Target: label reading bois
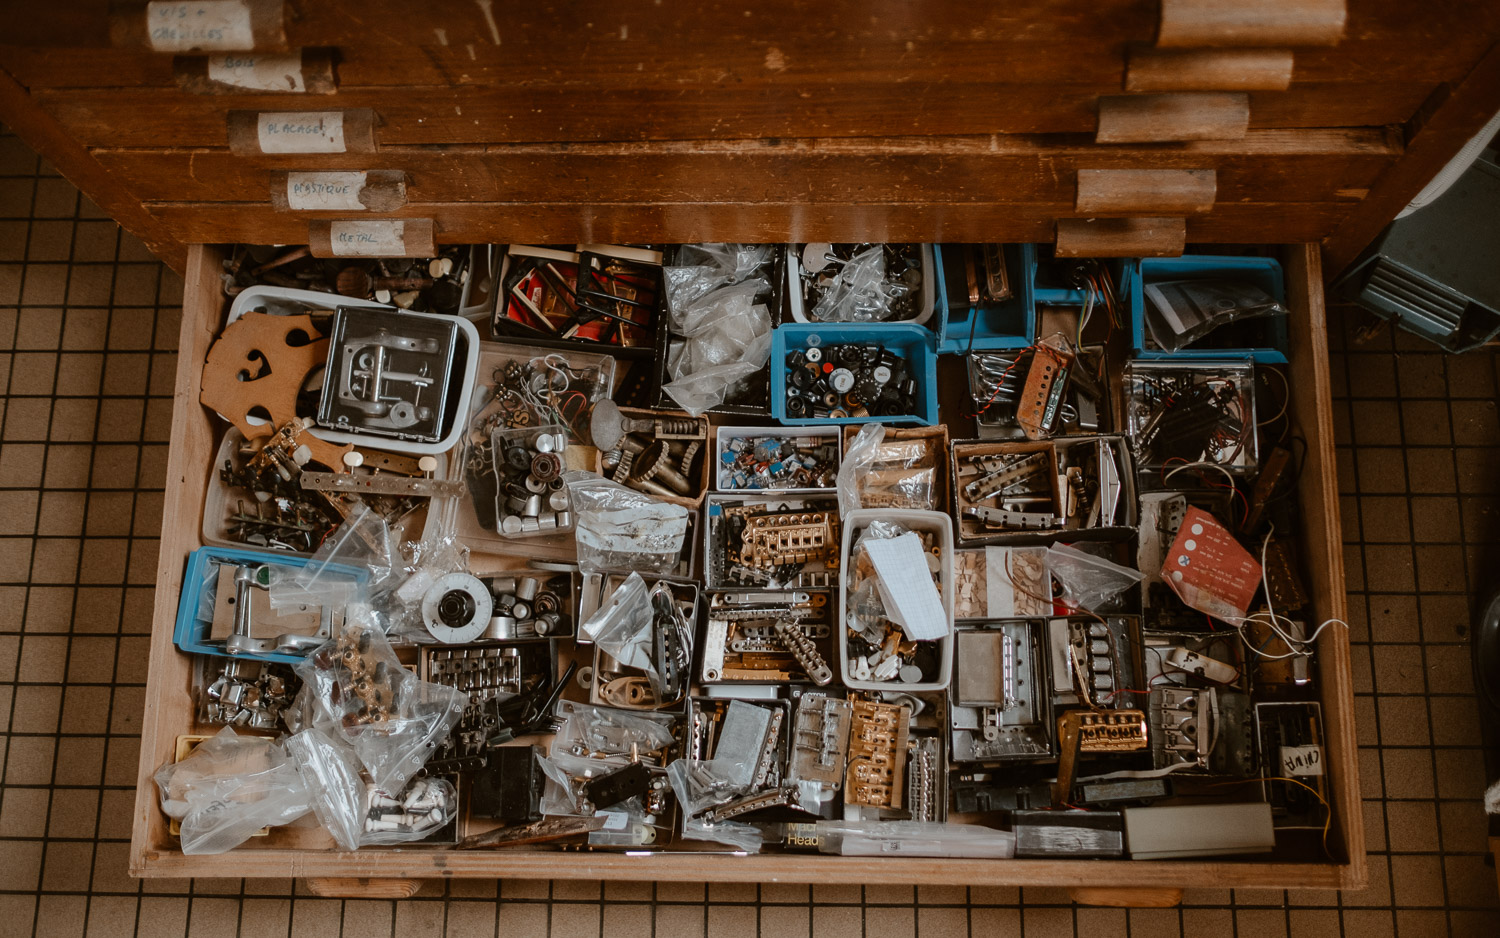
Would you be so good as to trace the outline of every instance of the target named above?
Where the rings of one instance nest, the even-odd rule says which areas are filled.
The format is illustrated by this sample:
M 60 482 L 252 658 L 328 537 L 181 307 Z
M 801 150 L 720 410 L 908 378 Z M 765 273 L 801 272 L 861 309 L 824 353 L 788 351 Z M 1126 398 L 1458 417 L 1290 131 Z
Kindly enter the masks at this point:
M 344 132 L 344 114 L 340 111 L 323 112 L 264 112 L 257 115 L 257 132 L 262 153 L 341 153 L 346 151 Z
M 366 184 L 366 172 L 289 172 L 286 193 L 289 208 L 293 210 L 332 210 L 365 211 L 366 207 L 359 198 Z
M 330 224 L 330 240 L 332 255 L 342 257 L 379 257 L 402 256 L 406 254 L 404 235 L 404 221 L 396 220 L 375 221 L 335 221 Z
M 153 50 L 167 52 L 248 50 L 254 47 L 250 10 L 242 0 L 198 0 L 194 2 L 164 2 L 153 0 L 146 7 L 148 41 Z
M 1297 746 L 1284 746 L 1279 748 L 1282 773 L 1288 777 L 1307 776 L 1323 776 L 1322 750 L 1321 746 L 1314 744 Z
M 306 92 L 302 71 L 301 53 L 285 54 L 267 54 L 239 52 L 208 56 L 207 62 L 207 76 L 210 80 L 230 86 L 254 90 L 285 92 Z

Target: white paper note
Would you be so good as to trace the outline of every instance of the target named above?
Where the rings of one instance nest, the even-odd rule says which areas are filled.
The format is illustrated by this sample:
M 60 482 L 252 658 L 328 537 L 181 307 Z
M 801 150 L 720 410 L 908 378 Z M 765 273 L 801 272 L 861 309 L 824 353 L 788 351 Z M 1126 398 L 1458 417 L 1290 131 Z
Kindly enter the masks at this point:
M 263 112 L 258 114 L 257 127 L 258 142 L 263 153 L 341 153 L 346 151 L 344 131 L 344 115 L 342 111 L 322 112 Z
M 406 254 L 404 235 L 404 222 L 397 220 L 375 221 L 337 221 L 330 224 L 330 241 L 332 253 L 340 257 L 400 257 Z
M 909 639 L 919 641 L 931 641 L 943 639 L 951 633 L 952 625 L 932 577 L 921 538 L 915 533 L 909 532 L 896 538 L 882 539 L 867 539 L 864 544 L 876 572 L 878 588 L 889 618 L 901 626 Z
M 301 53 L 271 54 L 238 52 L 209 56 L 207 60 L 207 77 L 216 82 L 244 89 L 286 92 L 304 92 L 306 88 L 303 79 Z
M 148 39 L 152 50 L 168 52 L 247 50 L 253 48 L 254 41 L 249 8 L 240 0 L 197 0 L 197 2 L 149 2 L 146 10 Z
M 286 193 L 289 207 L 294 210 L 319 210 L 364 211 L 366 207 L 359 198 L 367 179 L 365 172 L 289 172 Z

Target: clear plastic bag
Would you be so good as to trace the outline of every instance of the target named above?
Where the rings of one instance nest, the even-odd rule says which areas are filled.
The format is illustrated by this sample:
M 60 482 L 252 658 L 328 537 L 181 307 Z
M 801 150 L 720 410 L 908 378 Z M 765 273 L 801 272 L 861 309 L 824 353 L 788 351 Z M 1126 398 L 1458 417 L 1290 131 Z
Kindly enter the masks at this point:
M 1138 570 L 1115 563 L 1066 545 L 1053 545 L 1046 550 L 1046 564 L 1049 572 L 1063 587 L 1062 601 L 1072 607 L 1095 612 L 1105 611 L 1110 602 L 1144 579 L 1144 575 Z
M 295 569 L 290 577 L 274 576 L 269 588 L 271 608 L 306 605 L 336 608 L 367 599 L 383 589 L 396 568 L 399 557 L 398 542 L 379 513 L 360 503 L 340 526 L 331 531 L 306 565 Z M 350 577 L 340 568 L 363 567 L 369 570 L 369 578 L 363 585 Z
M 457 788 L 447 778 L 423 777 L 414 780 L 394 797 L 372 786 L 366 792 L 364 821 L 359 846 L 406 843 L 424 840 L 454 821 L 457 815 Z
M 1146 323 L 1156 344 L 1163 349 L 1176 351 L 1191 345 L 1215 330 L 1232 322 L 1287 314 L 1288 310 L 1261 287 L 1245 281 L 1202 279 L 1145 283 L 1143 289 L 1146 305 Z
M 762 370 L 769 360 L 773 322 L 767 306 L 754 303 L 755 294 L 769 288 L 763 281 L 752 280 L 718 289 L 701 298 L 682 314 L 676 331 L 687 338 L 670 362 L 669 373 L 672 379 L 662 389 L 686 411 L 695 416 L 723 403 L 735 385 Z
M 309 794 L 299 778 L 298 771 L 278 742 L 261 736 L 242 736 L 228 726 L 198 745 L 184 760 L 163 765 L 155 774 L 164 813 L 181 821 L 180 842 L 185 855 L 220 854 L 240 845 L 262 828 L 280 826 L 298 819 L 312 807 Z
M 668 503 L 586 472 L 576 471 L 564 475 L 574 507 L 579 568 L 584 574 L 614 571 L 633 571 L 646 575 L 665 576 L 675 572 L 687 533 L 688 508 Z
M 452 687 L 423 681 L 402 666 L 382 631 L 368 625 L 363 610 L 353 606 L 343 631 L 294 667 L 304 686 L 298 701 L 303 725 L 322 729 L 349 742 L 376 787 L 387 791 L 400 790 L 423 766 L 435 748 L 459 720 L 468 702 L 468 695 Z
M 468 548 L 449 535 L 440 535 L 421 541 L 402 545 L 403 563 L 391 578 L 390 602 L 384 604 L 389 616 L 384 628 L 388 635 L 399 636 L 403 641 L 424 643 L 434 641 L 433 635 L 423 626 L 421 615 L 422 600 L 441 577 L 452 572 L 468 572 Z
M 809 314 L 810 320 L 822 322 L 867 322 L 888 320 L 894 315 L 893 300 L 899 291 L 909 290 L 904 284 L 891 283 L 886 280 L 885 247 L 880 244 L 873 244 L 855 254 L 842 265 Z
M 655 674 L 652 659 L 652 637 L 653 611 L 648 588 L 639 573 L 631 573 L 620 587 L 616 589 L 581 627 L 584 635 L 625 666 Z
M 562 719 L 549 757 L 562 771 L 581 777 L 602 767 L 616 768 L 629 762 L 633 753 L 639 756 L 670 751 L 676 742 L 671 728 L 679 717 L 644 711 L 626 711 L 563 700 L 557 707 Z
M 320 729 L 306 729 L 286 739 L 286 748 L 295 763 L 300 782 L 310 797 L 312 808 L 320 823 L 342 850 L 352 851 L 358 848 L 363 830 L 366 782 L 358 756 L 348 742 Z
M 1013 832 L 997 830 L 976 825 L 932 822 L 879 820 L 875 821 L 818 821 L 817 826 L 820 836 L 819 852 L 847 856 L 886 856 L 899 855 L 921 857 L 975 858 L 1010 858 L 1014 856 L 1015 836 Z

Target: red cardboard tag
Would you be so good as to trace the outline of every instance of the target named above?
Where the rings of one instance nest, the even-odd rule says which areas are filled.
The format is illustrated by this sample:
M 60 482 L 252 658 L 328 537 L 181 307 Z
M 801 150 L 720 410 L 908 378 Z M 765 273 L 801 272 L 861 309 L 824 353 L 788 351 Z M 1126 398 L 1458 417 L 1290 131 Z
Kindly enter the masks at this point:
M 1245 616 L 1261 581 L 1261 565 L 1231 534 L 1208 513 L 1195 507 L 1189 507 L 1164 562 L 1161 574 L 1163 579 L 1189 607 L 1213 616 L 1231 619 Z

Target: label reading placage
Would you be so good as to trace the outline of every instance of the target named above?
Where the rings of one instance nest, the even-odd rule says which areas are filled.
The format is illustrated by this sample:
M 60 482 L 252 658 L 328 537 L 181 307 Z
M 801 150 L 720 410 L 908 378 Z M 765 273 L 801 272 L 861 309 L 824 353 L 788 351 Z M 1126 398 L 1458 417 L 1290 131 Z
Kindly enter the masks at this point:
M 240 52 L 209 56 L 207 60 L 207 77 L 215 82 L 245 89 L 286 92 L 306 92 L 302 71 L 301 53 L 285 54 L 265 54 Z
M 263 153 L 341 153 L 346 151 L 344 132 L 344 116 L 342 111 L 324 112 L 264 112 L 257 115 L 257 132 L 260 148 Z
M 337 210 L 364 211 L 366 207 L 359 198 L 366 184 L 366 174 L 362 172 L 290 172 L 287 179 L 287 199 L 289 208 L 293 210 Z
M 153 50 L 167 52 L 185 52 L 197 50 L 249 50 L 254 44 L 249 8 L 240 0 L 198 0 L 198 2 L 149 2 L 146 9 L 148 40 Z
M 334 221 L 330 227 L 330 243 L 333 256 L 349 257 L 368 256 L 378 257 L 404 256 L 406 252 L 405 241 L 405 222 L 397 220 L 378 221 Z

